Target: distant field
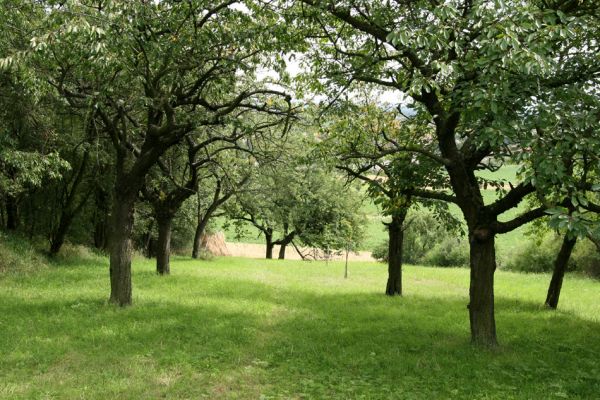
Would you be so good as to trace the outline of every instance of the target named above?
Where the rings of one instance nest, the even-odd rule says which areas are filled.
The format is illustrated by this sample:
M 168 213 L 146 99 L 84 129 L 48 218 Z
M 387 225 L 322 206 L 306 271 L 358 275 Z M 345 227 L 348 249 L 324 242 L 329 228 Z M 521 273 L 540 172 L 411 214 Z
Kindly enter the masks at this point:
M 209 262 L 177 259 L 172 262 L 172 277 L 156 277 L 153 261 L 134 261 L 134 306 L 121 310 L 107 304 L 108 288 L 107 259 L 51 266 L 40 272 L 0 278 L 0 399 L 461 399 L 594 399 L 600 390 L 600 283 L 571 276 L 566 278 L 558 312 L 548 311 L 541 306 L 549 276 L 497 272 L 496 278 L 497 319 L 500 348 L 492 352 L 470 346 L 467 308 L 469 270 L 410 267 L 405 268 L 405 298 L 390 298 L 383 295 L 386 267 L 376 263 L 350 263 L 350 279 L 343 279 L 343 263 L 307 262 L 224 258 Z

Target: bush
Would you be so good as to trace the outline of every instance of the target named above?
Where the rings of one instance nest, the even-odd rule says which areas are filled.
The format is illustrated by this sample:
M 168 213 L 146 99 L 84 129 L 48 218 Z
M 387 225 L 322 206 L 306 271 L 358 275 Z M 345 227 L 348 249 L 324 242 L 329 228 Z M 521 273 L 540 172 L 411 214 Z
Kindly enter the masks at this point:
M 576 270 L 596 279 L 600 279 L 600 249 L 595 246 L 589 239 L 578 242 L 573 252 L 572 257 L 574 263 L 574 267 Z
M 562 244 L 563 237 L 553 232 L 548 232 L 540 238 L 527 241 L 521 247 L 517 249 L 513 256 L 507 259 L 503 269 L 514 271 L 533 273 L 552 272 L 554 268 L 554 262 Z M 568 264 L 567 270 L 570 271 L 576 270 L 576 263 L 575 250 Z
M 404 235 L 403 250 L 403 261 L 412 264 L 419 264 L 431 266 L 461 266 L 468 265 L 469 261 L 468 245 L 459 233 L 451 231 L 430 212 L 420 210 L 411 212 L 407 218 Z M 388 262 L 388 241 L 386 240 L 375 247 L 371 254 L 373 258 L 383 262 Z
M 381 262 L 388 262 L 388 248 L 389 246 L 388 241 L 384 241 L 379 244 L 372 250 L 371 255 L 373 258 Z
M 63 245 L 58 253 L 51 258 L 51 260 L 62 265 L 99 264 L 104 262 L 104 261 L 100 253 L 89 247 L 82 245 L 78 245 L 67 242 Z
M 435 244 L 425 255 L 421 263 L 425 265 L 433 266 L 448 267 L 469 266 L 469 247 L 465 240 L 459 237 L 445 237 L 442 241 Z

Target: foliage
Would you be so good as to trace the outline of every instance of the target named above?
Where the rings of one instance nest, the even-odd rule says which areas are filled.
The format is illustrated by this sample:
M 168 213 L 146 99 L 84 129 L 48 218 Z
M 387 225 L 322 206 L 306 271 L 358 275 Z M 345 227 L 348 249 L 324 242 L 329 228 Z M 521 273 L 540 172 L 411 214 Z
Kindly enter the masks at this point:
M 514 271 L 533 273 L 552 272 L 554 268 L 554 263 L 562 242 L 562 235 L 557 235 L 555 232 L 547 231 L 534 237 L 530 234 L 531 239 L 523 244 L 506 262 L 501 268 Z M 568 271 L 576 271 L 592 277 L 599 277 L 600 253 L 593 243 L 586 238 L 578 240 L 568 264 Z
M 425 209 L 418 210 L 414 209 L 408 215 L 404 233 L 403 261 L 410 264 L 444 267 L 451 266 L 467 266 L 469 261 L 468 248 L 461 231 L 456 225 L 451 225 L 446 221 L 442 220 L 434 213 Z M 388 244 L 387 240 L 376 247 L 372 252 L 373 258 L 387 262 Z

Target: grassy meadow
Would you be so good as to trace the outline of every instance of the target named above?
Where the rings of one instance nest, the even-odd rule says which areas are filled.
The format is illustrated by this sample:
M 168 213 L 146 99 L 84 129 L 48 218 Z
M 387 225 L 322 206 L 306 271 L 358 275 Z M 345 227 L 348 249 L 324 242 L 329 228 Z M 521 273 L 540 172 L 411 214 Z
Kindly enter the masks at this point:
M 567 275 L 558 311 L 548 311 L 541 306 L 550 276 L 498 272 L 496 282 L 497 319 L 500 348 L 491 351 L 470 346 L 467 305 L 469 273 L 468 269 L 405 267 L 405 297 L 392 299 L 383 295 L 387 268 L 378 263 L 350 263 L 350 279 L 343 279 L 343 263 L 336 263 L 220 258 L 209 261 L 174 259 L 171 277 L 157 277 L 153 262 L 140 259 L 133 262 L 134 306 L 122 310 L 106 303 L 108 288 L 107 260 L 98 256 L 63 261 L 24 274 L 0 274 L 0 399 L 339 399 L 593 399 L 600 394 L 600 282 Z

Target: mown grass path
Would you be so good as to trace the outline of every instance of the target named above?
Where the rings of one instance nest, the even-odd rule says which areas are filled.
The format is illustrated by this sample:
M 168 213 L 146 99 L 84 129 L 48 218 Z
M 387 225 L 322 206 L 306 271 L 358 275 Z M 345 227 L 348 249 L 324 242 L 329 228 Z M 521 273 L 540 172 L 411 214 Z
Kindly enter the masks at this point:
M 374 263 L 351 263 L 349 279 L 343 280 L 343 263 L 311 263 L 225 258 L 212 261 L 173 260 L 171 277 L 161 278 L 153 273 L 153 262 L 134 262 L 134 307 L 120 310 L 106 303 L 108 278 L 104 259 L 48 268 L 32 275 L 0 277 L 0 398 L 119 399 L 263 399 L 506 399 L 599 398 L 600 386 L 600 283 L 568 275 L 557 313 L 542 308 L 548 276 L 497 272 L 497 320 L 501 348 L 492 351 L 473 348 L 469 343 L 467 312 L 468 269 L 405 268 L 405 298 L 388 298 L 383 295 L 385 266 Z

